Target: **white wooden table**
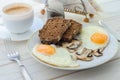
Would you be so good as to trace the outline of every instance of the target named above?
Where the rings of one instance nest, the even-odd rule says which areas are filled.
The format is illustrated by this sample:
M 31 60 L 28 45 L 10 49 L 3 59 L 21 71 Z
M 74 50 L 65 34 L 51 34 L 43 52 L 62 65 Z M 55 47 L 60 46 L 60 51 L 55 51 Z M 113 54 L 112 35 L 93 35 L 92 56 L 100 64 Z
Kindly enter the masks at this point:
M 120 51 L 118 51 L 117 55 L 111 60 L 107 63 L 103 65 L 99 66 L 95 68 L 90 69 L 81 71 L 66 71 L 54 69 L 43 65 L 38 62 L 31 57 L 27 50 L 26 43 L 28 41 L 22 41 L 20 42 L 10 42 L 8 43 L 12 45 L 10 46 L 14 46 L 17 51 L 19 51 L 19 52 L 21 56 L 21 60 L 22 62 L 25 66 L 29 72 L 33 80 L 119 80 L 120 78 Z M 4 40 L 0 39 L 0 80 L 24 80 L 23 76 L 21 75 L 20 70 L 17 63 L 15 62 L 10 61 L 7 59 L 6 52 L 7 51 L 4 44 Z M 120 0 L 100 0 L 100 1 L 105 8 L 110 14 L 109 16 L 105 16 L 107 17 L 120 14 L 120 10 L 118 14 L 118 12 L 120 5 L 118 5 L 120 2 Z M 0 6 L 2 6 L 7 3 L 7 1 L 9 2 L 10 0 L 0 0 Z M 31 1 L 27 0 L 23 0 L 28 2 L 29 3 L 36 6 L 34 6 L 34 7 L 38 6 L 35 4 L 38 4 Z M 17 0 L 20 1 L 22 0 Z M 12 3 L 12 0 L 11 1 Z M 114 11 L 111 11 L 112 10 Z

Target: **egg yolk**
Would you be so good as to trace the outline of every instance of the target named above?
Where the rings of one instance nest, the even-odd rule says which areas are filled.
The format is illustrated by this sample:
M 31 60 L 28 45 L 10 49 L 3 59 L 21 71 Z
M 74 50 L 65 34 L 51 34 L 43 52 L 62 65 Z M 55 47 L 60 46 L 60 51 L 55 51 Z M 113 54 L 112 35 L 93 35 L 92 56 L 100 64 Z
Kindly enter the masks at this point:
M 55 48 L 49 45 L 38 45 L 37 47 L 37 51 L 41 53 L 49 56 L 54 54 L 55 52 Z
M 105 34 L 96 32 L 97 33 L 94 33 L 91 37 L 91 41 L 97 44 L 102 44 L 106 42 L 108 38 L 109 37 Z

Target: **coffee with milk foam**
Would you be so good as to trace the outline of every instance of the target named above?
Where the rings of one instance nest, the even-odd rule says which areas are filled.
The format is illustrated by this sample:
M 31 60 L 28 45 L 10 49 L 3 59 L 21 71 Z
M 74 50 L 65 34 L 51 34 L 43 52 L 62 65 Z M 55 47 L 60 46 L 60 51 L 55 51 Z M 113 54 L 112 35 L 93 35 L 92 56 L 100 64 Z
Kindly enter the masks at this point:
M 20 5 L 22 6 L 18 5 L 20 6 L 14 6 L 9 8 L 5 10 L 4 9 L 4 13 L 11 15 L 17 15 L 24 14 L 30 11 L 31 9 L 28 7 L 24 6 Z

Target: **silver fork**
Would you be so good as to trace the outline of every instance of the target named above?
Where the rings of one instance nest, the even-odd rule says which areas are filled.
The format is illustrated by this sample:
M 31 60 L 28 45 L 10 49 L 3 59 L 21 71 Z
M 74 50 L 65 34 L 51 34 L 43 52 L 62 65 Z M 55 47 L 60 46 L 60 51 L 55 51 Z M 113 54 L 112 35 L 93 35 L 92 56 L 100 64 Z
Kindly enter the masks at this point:
M 19 65 L 22 73 L 25 79 L 26 80 L 32 80 L 31 77 L 30 77 L 28 72 L 25 67 L 20 61 L 20 56 L 18 52 L 16 51 L 14 51 L 16 50 L 12 48 L 11 50 L 10 48 L 10 44 L 8 44 L 7 40 L 4 41 L 6 49 L 9 50 L 8 55 L 7 53 L 8 58 L 12 61 L 16 61 Z M 10 41 L 9 39 L 8 41 Z

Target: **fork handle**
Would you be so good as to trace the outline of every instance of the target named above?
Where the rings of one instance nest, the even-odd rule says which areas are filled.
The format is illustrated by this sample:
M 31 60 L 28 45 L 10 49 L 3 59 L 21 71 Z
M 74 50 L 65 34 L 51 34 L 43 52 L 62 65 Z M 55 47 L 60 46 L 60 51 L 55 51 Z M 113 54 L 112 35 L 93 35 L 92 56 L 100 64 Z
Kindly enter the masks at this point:
M 20 65 L 21 71 L 25 79 L 26 80 L 32 80 L 27 70 L 24 65 Z

